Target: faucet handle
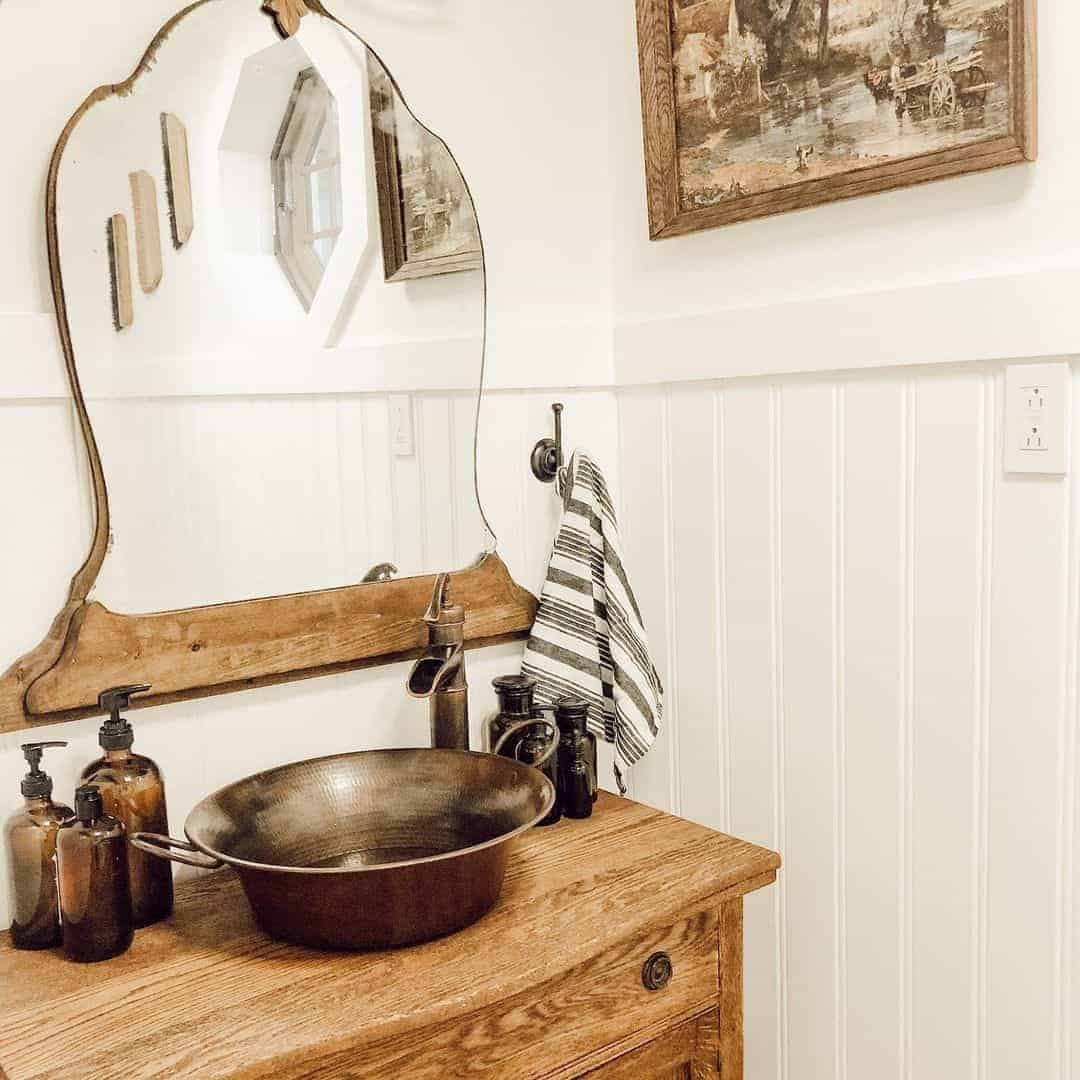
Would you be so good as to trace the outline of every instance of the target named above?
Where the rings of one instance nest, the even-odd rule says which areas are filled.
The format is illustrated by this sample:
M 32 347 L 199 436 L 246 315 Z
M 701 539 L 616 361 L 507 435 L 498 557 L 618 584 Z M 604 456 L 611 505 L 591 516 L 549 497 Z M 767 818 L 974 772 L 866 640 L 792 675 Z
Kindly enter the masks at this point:
M 449 574 L 444 572 L 437 575 L 430 603 L 423 619 L 426 624 L 437 624 L 444 604 L 448 598 Z
M 444 572 L 437 575 L 429 607 L 423 617 L 423 621 L 430 626 L 450 624 L 463 622 L 465 616 L 464 607 L 452 603 L 450 591 L 451 574 Z

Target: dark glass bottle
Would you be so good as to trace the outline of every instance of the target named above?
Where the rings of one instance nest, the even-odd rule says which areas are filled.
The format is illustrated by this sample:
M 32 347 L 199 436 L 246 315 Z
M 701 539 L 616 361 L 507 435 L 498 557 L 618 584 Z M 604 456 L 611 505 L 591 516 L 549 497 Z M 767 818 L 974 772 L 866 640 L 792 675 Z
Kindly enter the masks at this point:
M 559 758 L 557 747 L 552 745 L 556 739 L 549 722 L 538 722 L 526 731 L 516 747 L 515 754 L 517 760 L 536 767 L 547 776 L 555 789 L 556 797 L 551 810 L 538 824 L 543 827 L 557 823 L 562 818 L 562 805 L 559 796 L 560 787 L 558 770 Z
M 551 811 L 539 824 L 543 826 L 556 823 L 561 817 L 561 806 L 559 798 L 557 745 L 551 754 L 553 739 L 557 744 L 557 734 L 549 721 L 544 721 L 541 715 L 542 709 L 534 705 L 534 695 L 537 684 L 536 679 L 523 675 L 508 675 L 495 678 L 493 682 L 499 701 L 500 711 L 488 721 L 484 733 L 485 749 L 520 761 L 538 768 L 548 777 L 555 789 L 556 799 Z M 503 739 L 516 728 L 518 733 Z
M 126 951 L 132 941 L 134 932 L 128 873 L 127 844 L 124 827 L 120 821 L 105 814 L 101 792 L 95 786 L 85 785 L 76 790 L 75 818 L 63 827 L 58 834 L 57 850 L 63 945 L 65 953 L 74 961 L 89 962 L 104 960 Z
M 581 699 L 566 696 L 556 703 L 556 721 L 560 734 L 558 757 L 559 790 L 563 813 L 570 818 L 582 819 L 591 816 L 597 790 L 595 736 L 587 731 L 588 703 Z
M 20 949 L 43 949 L 57 946 L 62 942 L 56 866 L 56 839 L 61 825 L 72 818 L 72 809 L 52 801 L 53 780 L 38 768 L 45 748 L 66 746 L 67 742 L 55 741 L 23 744 L 22 751 L 31 768 L 20 784 L 25 806 L 10 816 L 3 827 L 4 847 L 8 856 L 11 903 L 11 938 L 13 946 Z
M 168 835 L 167 807 L 163 775 L 154 760 L 132 752 L 134 734 L 131 724 L 119 714 L 127 708 L 132 694 L 149 689 L 145 686 L 115 688 L 100 695 L 98 704 L 111 715 L 99 730 L 99 742 L 105 754 L 82 772 L 82 782 L 99 787 L 106 813 L 122 822 L 128 835 L 139 831 Z M 133 848 L 128 844 L 128 860 L 133 912 L 136 927 L 143 927 L 166 917 L 173 911 L 173 885 L 171 864 Z
M 524 675 L 508 675 L 495 678 L 492 683 L 499 702 L 499 712 L 486 724 L 484 748 L 488 753 L 493 752 L 501 737 L 513 726 L 528 720 L 535 716 L 534 695 L 537 684 L 535 679 Z M 504 756 L 515 757 L 515 741 L 510 739 L 500 752 Z

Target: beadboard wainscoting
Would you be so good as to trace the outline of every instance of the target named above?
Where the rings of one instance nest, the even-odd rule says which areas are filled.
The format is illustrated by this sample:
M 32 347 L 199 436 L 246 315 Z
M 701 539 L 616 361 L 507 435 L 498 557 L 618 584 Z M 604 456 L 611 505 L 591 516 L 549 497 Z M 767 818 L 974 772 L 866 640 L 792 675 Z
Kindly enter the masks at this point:
M 1050 1078 L 1080 1074 L 1080 997 L 1073 988 L 1077 957 L 1076 777 L 1080 439 L 1074 437 L 1069 480 L 1004 475 L 1001 465 L 1003 369 L 978 365 L 880 373 L 742 380 L 626 389 L 618 392 L 623 522 L 628 558 L 669 696 L 668 724 L 654 753 L 633 771 L 634 796 L 783 852 L 780 887 L 747 900 L 747 1075 L 756 1078 Z
M 468 566 L 489 544 L 474 494 L 473 452 L 476 398 L 474 393 L 413 394 L 405 399 L 411 446 L 395 451 L 391 400 L 385 395 L 126 399 L 90 404 L 108 480 L 114 544 L 95 589 L 108 607 L 125 611 L 155 611 L 358 583 L 375 564 L 389 561 L 406 574 Z

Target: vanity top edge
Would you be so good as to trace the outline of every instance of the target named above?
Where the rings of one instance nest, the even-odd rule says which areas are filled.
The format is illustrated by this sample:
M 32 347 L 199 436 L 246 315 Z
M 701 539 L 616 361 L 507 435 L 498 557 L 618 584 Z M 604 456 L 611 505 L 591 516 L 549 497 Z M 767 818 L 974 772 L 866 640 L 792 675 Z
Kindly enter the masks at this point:
M 781 859 L 777 853 L 629 800 L 601 793 L 593 817 L 527 833 L 512 853 L 501 900 L 485 918 L 455 935 L 406 949 L 363 953 L 321 953 L 272 941 L 255 926 L 234 873 L 225 871 L 179 883 L 174 917 L 139 932 L 129 953 L 99 966 L 66 963 L 58 953 L 19 952 L 5 942 L 0 948 L 0 1076 L 98 1076 L 107 1063 L 123 1061 L 127 1077 L 154 1075 L 164 1061 L 184 1062 L 187 1076 L 215 1076 L 215 1059 L 270 1063 L 280 1056 L 350 1040 L 358 1046 L 450 1021 L 550 979 L 670 916 L 672 920 L 766 885 L 775 878 Z M 122 1023 L 101 1024 L 104 1013 L 124 1018 Z

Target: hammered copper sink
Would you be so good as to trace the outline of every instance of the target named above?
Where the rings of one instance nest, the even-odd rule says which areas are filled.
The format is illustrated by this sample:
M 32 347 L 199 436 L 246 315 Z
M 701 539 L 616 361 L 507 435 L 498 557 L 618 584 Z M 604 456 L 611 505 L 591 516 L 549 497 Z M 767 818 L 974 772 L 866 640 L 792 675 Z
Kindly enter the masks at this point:
M 447 749 L 395 749 L 338 755 L 289 764 L 242 779 L 205 798 L 193 810 L 184 826 L 188 842 L 136 832 L 131 842 L 152 854 L 208 869 L 229 865 L 237 871 L 257 922 L 271 937 L 311 947 L 350 950 L 407 945 L 447 934 L 469 925 L 490 909 L 499 897 L 512 840 L 542 819 L 553 805 L 554 791 L 546 777 L 534 768 L 503 757 Z

